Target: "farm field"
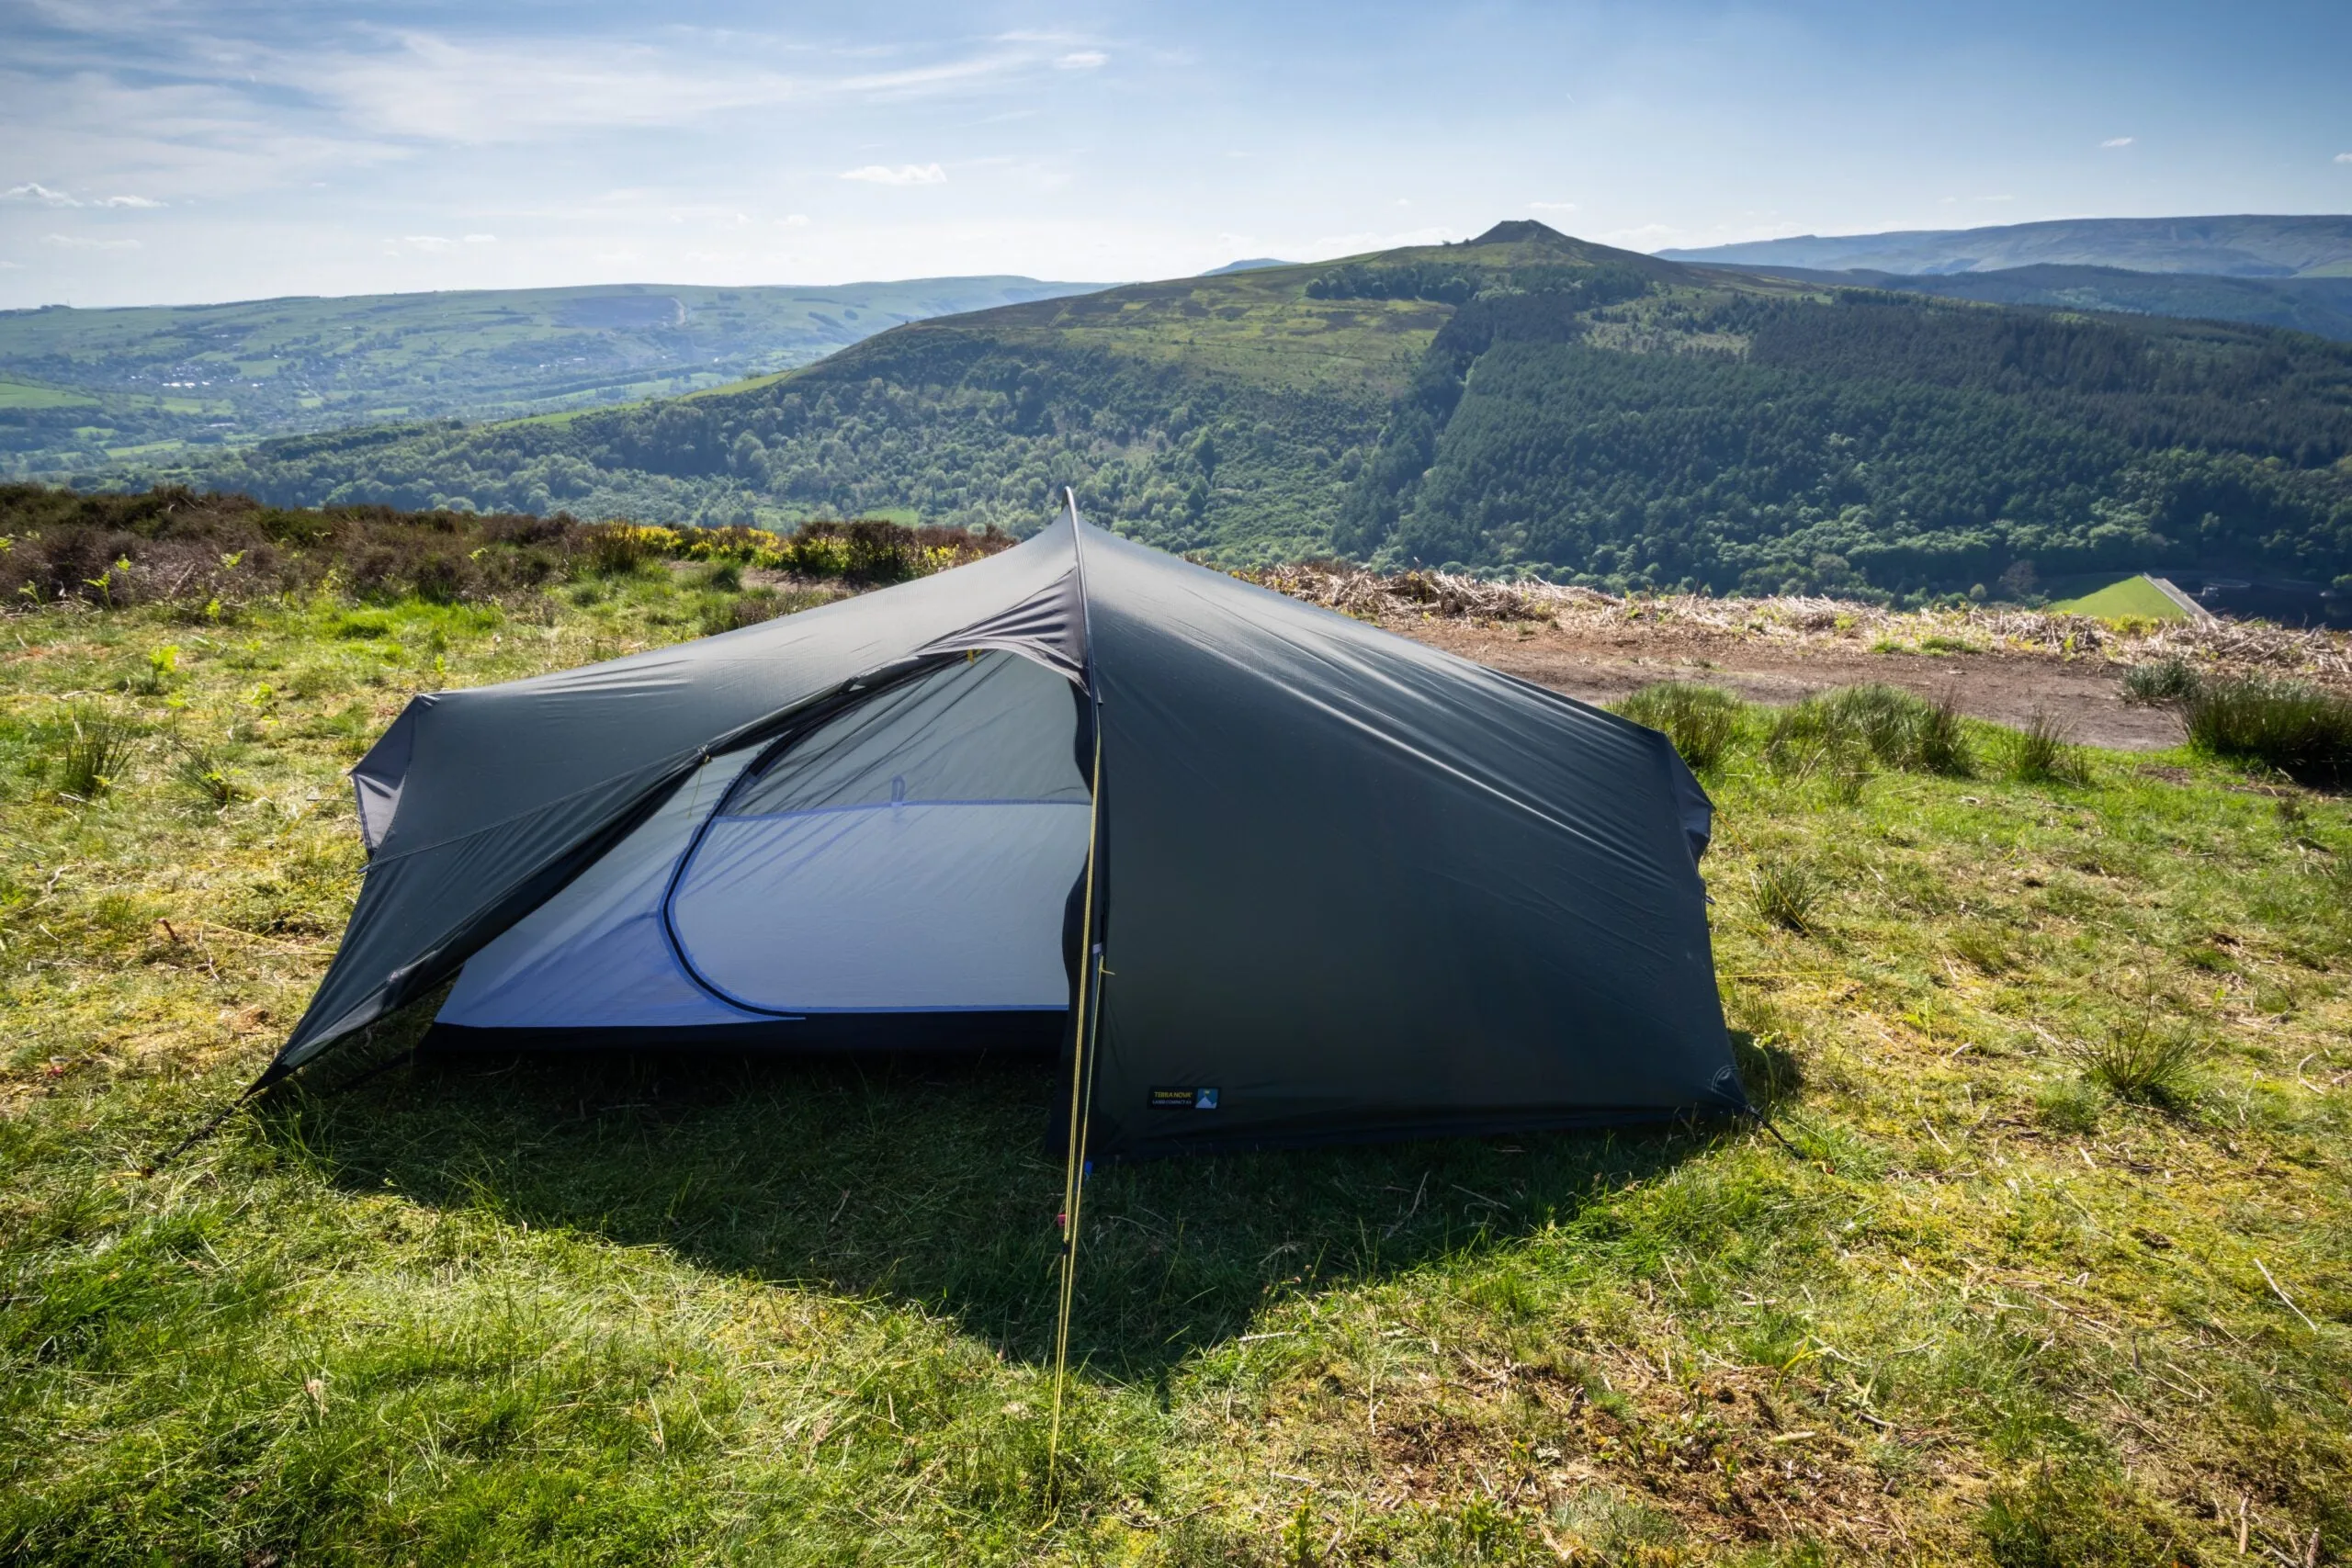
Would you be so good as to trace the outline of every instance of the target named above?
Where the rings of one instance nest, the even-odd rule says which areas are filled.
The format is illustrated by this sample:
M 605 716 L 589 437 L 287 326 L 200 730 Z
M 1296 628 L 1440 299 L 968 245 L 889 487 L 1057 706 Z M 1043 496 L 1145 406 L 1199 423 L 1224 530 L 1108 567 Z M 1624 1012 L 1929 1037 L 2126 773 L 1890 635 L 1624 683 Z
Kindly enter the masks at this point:
M 96 407 L 96 400 L 52 388 L 18 380 L 0 378 L 0 410 L 44 410 L 82 406 Z
M 1046 1472 L 1058 1161 L 1042 1145 L 1057 1076 L 1032 1062 L 410 1061 L 411 1016 L 254 1106 L 154 1176 L 141 1169 L 253 1079 L 333 953 L 362 863 L 344 771 L 414 693 L 563 668 L 824 601 L 843 582 L 456 518 L 332 559 L 317 513 L 255 513 L 273 547 L 142 556 L 142 534 L 56 603 L 17 594 L 0 637 L 0 1559 L 21 1562 L 1640 1563 L 2339 1562 L 2352 1548 L 2352 817 L 2341 796 L 2183 749 L 2162 726 L 2082 750 L 1963 716 L 1931 753 L 1834 703 L 1801 710 L 1632 694 L 1637 712 L 1671 718 L 1720 812 L 1709 862 L 1720 979 L 1748 1084 L 1784 1136 L 1719 1125 L 1226 1157 L 1102 1169 L 1089 1194 L 1063 1468 Z M 1544 678 L 1605 652 L 1619 701 L 1653 678 L 1717 681 L 1736 649 L 1835 647 L 1833 687 L 1946 672 L 1962 711 L 1984 668 L 2096 683 L 2166 651 L 2232 668 L 2285 648 L 2100 637 L 2094 623 L 1791 610 L 1496 596 L 1266 573 L 1282 587 Z M 2336 685 L 2341 638 L 2293 642 Z
M 2096 590 L 2052 604 L 2055 611 L 2109 619 L 2132 616 L 2153 621 L 2175 621 L 2189 619 L 2188 614 L 2143 573 L 2122 578 Z

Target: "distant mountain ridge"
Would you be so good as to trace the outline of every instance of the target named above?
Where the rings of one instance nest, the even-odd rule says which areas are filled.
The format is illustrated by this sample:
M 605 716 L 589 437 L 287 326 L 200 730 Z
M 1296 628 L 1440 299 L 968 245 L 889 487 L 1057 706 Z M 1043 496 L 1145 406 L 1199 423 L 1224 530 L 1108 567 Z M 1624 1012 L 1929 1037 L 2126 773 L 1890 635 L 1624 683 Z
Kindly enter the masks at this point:
M 0 475 L 99 467 L 128 454 L 153 461 L 179 446 L 209 446 L 387 419 L 538 413 L 686 392 L 806 363 L 904 321 L 1100 288 L 1013 276 L 971 276 L 819 287 L 623 285 L 324 298 L 301 297 L 198 306 L 0 310 Z
M 789 525 L 810 516 L 879 514 L 940 524 L 1035 528 L 1071 485 L 1091 516 L 1132 537 L 1235 566 L 1324 555 L 1550 578 L 1632 592 L 1673 588 L 1920 597 L 2078 572 L 2234 561 L 2322 584 L 2352 573 L 2352 347 L 2262 327 L 1984 304 L 1664 261 L 1514 221 L 1468 242 L 1118 288 L 907 323 L 799 369 L 682 398 L 491 425 L 379 426 L 275 440 L 208 464 L 152 469 L 145 477 L 246 491 L 268 502 L 496 509 L 679 523 Z
M 1214 276 L 1247 271 L 1294 265 L 1297 264 L 1275 258 L 1261 257 L 1238 260 L 1211 269 L 1198 276 Z
M 2138 271 L 2246 277 L 2352 276 L 2352 215 L 2237 215 L 2180 218 L 2064 220 L 1951 231 L 1914 231 L 1841 236 L 1804 236 L 1702 248 L 1659 251 L 1666 259 L 1706 265 L 1781 265 L 1835 271 L 1863 269 L 1909 276 L 1999 270 L 2039 265 L 2116 267 Z
M 1907 276 L 1864 270 L 1830 271 L 1751 263 L 1740 270 L 1839 287 L 1880 288 L 2002 304 L 2142 314 L 2249 323 L 2310 333 L 2341 342 L 2352 342 L 2352 276 L 2261 278 L 2143 272 L 2120 268 L 2041 265 L 1993 271 Z

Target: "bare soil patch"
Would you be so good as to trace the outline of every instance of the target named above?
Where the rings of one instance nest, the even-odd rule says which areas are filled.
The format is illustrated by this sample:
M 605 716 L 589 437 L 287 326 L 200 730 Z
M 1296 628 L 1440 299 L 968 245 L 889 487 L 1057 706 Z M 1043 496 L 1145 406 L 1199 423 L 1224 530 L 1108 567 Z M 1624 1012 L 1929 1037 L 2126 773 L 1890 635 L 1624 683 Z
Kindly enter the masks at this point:
M 2017 652 L 1879 653 L 1851 644 L 1807 642 L 1792 645 L 1707 634 L 1693 628 L 1634 622 L 1620 631 L 1527 623 L 1503 624 L 1434 618 L 1399 621 L 1391 627 L 1427 643 L 1581 700 L 1607 704 L 1655 681 L 1692 681 L 1721 686 L 1752 701 L 1785 705 L 1818 691 L 1871 682 L 1896 686 L 1934 700 L 1948 694 L 1972 716 L 2014 726 L 2023 725 L 2038 707 L 2059 719 L 2078 741 L 2118 750 L 2155 750 L 2180 744 L 2180 721 L 2170 710 L 2124 705 L 2119 667 L 2104 660 Z
M 1801 598 L 1615 597 L 1586 589 L 1417 571 L 1383 575 L 1332 563 L 1302 563 L 1248 573 L 1261 585 L 1354 616 L 1579 699 L 1607 703 L 1656 681 L 1690 681 L 1723 686 L 1751 701 L 1786 705 L 1825 689 L 1879 682 L 1935 700 L 1949 695 L 1965 714 L 2016 727 L 2041 712 L 2057 720 L 2075 741 L 2120 750 L 2157 750 L 2180 743 L 2178 718 L 2167 709 L 2125 705 L 2120 677 L 2134 663 L 2177 659 L 2206 673 L 2284 678 L 2352 691 L 2352 636 L 2218 619 L 2158 625 L 1993 605 L 1899 612 L 1859 602 Z

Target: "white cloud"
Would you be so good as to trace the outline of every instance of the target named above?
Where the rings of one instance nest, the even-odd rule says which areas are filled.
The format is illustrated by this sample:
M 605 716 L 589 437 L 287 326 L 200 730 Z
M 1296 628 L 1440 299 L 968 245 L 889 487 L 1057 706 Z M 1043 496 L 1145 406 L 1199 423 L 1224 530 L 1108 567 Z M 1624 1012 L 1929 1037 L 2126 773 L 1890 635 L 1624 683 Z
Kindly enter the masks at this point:
M 2129 135 L 2104 140 L 2099 144 L 2102 149 L 2119 149 L 2128 147 L 2134 144 L 2136 139 Z
M 285 54 L 264 62 L 263 78 L 328 101 L 352 124 L 373 133 L 432 141 L 470 143 L 544 139 L 594 129 L 628 130 L 692 125 L 726 113 L 859 98 L 892 100 L 987 89 L 1045 65 L 1042 51 L 1005 48 L 898 70 L 834 77 L 778 68 L 768 61 L 808 54 L 775 38 L 731 34 L 720 57 L 664 43 L 504 38 L 458 39 L 420 30 L 373 32 L 383 47 L 356 47 L 322 54 Z
M 1974 198 L 1977 202 L 1995 203 L 2004 203 L 2010 202 L 2016 199 L 2013 194 L 2006 194 L 1983 195 Z
M 148 75 L 118 77 L 108 61 L 67 53 L 63 58 L 0 61 L 0 145 L 17 145 L 11 137 L 34 136 L 50 168 L 79 174 L 49 205 L 135 209 L 155 197 L 156 187 L 201 192 L 209 201 L 301 185 L 329 171 L 340 176 L 405 155 L 403 149 L 350 138 L 324 126 L 316 113 L 284 110 L 255 93 L 242 71 L 233 82 L 156 82 Z M 220 69 L 219 61 L 206 57 L 186 63 L 191 74 Z M 120 194 L 90 199 L 91 186 Z M 28 186 L 16 199 L 43 200 Z
M 141 248 L 141 242 L 130 239 L 101 239 L 56 233 L 42 235 L 42 243 L 61 248 L 86 250 L 109 251 L 130 250 Z
M 2337 164 L 2352 164 L 2352 152 L 2345 152 L 2335 155 L 2334 162 Z
M 155 199 L 137 195 L 121 195 L 87 200 L 77 198 L 66 191 L 50 188 L 38 183 L 27 183 L 0 193 L 0 199 L 32 201 L 54 208 L 137 209 L 160 209 L 167 204 Z
M 368 131 L 428 141 L 474 142 L 523 139 L 584 129 L 675 125 L 729 108 L 775 106 L 797 96 L 797 83 L 776 73 L 736 64 L 691 72 L 643 47 L 522 40 L 462 43 L 421 31 L 395 34 L 392 49 L 283 60 L 270 74 L 333 101 L 348 119 Z
M 469 233 L 463 236 L 463 243 L 467 244 L 493 244 L 498 243 L 497 235 L 487 233 Z
M 777 227 L 804 227 L 810 221 L 806 214 L 793 213 L 775 220 Z
M 420 251 L 430 253 L 445 252 L 455 247 L 457 242 L 444 236 L 431 235 L 409 235 L 402 237 L 402 243 Z
M 1067 71 L 1080 71 L 1098 69 L 1106 64 L 1109 58 L 1106 53 L 1097 51 L 1080 51 L 1064 54 L 1053 62 L 1057 69 Z
M 829 85 L 833 89 L 861 96 L 918 96 L 926 91 L 1002 76 L 1035 62 L 1033 56 L 989 55 L 929 66 L 845 78 Z
M 845 180 L 900 186 L 946 184 L 947 176 L 942 165 L 935 162 L 925 165 L 904 164 L 894 167 L 881 164 L 867 165 L 844 171 L 838 177 Z
M 1572 212 L 1577 210 L 1578 204 L 1568 201 L 1529 201 L 1528 206 L 1532 210 L 1540 211 Z

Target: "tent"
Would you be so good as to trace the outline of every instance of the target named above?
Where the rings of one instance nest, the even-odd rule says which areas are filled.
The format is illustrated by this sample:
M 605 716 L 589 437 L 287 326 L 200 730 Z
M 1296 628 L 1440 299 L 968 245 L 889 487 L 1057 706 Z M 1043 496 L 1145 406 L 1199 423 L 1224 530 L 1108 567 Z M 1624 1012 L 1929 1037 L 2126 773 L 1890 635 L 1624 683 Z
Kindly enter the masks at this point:
M 1087 526 L 1074 505 L 1034 538 L 976 564 L 740 630 L 558 674 L 416 697 L 353 772 L 370 863 L 341 951 L 265 1084 L 454 978 L 431 1037 L 453 1044 L 749 1047 L 817 1051 L 1038 1048 L 1082 1064 L 1076 1115 L 1089 1156 L 1560 1127 L 1746 1110 L 1716 994 L 1700 867 L 1710 803 L 1662 735 L 1522 682 Z

